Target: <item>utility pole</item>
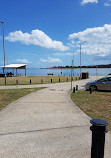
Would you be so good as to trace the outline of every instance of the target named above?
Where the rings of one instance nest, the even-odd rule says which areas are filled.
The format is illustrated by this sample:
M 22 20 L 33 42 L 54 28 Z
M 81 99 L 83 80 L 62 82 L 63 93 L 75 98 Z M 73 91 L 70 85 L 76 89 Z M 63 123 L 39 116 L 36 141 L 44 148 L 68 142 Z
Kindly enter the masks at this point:
M 71 91 L 72 89 L 72 66 L 71 67 Z M 73 59 L 71 64 L 72 65 L 73 65 Z
M 97 70 L 98 66 L 96 64 L 96 78 L 98 78 L 98 75 Z
M 86 42 L 88 41 L 82 41 L 84 42 L 80 42 L 80 80 L 81 78 L 81 45 Z
M 4 67 L 3 72 L 4 74 L 4 68 L 5 70 L 5 86 L 6 84 L 6 73 L 5 60 L 5 49 L 4 36 L 4 22 L 2 20 L 1 22 L 3 29 L 3 47 L 4 59 Z
M 74 75 L 74 50 L 73 52 L 73 77 Z
M 81 78 L 81 42 L 80 44 L 80 80 Z

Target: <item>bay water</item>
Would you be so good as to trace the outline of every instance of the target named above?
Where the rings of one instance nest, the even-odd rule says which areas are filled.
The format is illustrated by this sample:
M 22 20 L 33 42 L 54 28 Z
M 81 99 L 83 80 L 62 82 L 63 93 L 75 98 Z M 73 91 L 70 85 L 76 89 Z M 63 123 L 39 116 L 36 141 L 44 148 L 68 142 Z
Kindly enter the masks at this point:
M 71 69 L 48 69 L 32 68 L 26 68 L 26 72 L 27 76 L 48 76 L 48 74 L 53 74 L 53 76 L 70 76 L 71 74 Z M 111 74 L 111 68 L 89 68 L 85 69 L 87 68 L 83 68 L 82 67 L 81 72 L 88 72 L 89 74 L 89 76 L 105 76 L 109 74 L 110 72 Z M 80 69 L 78 68 L 76 69 L 72 69 L 72 74 L 74 74 L 74 76 L 79 76 L 80 74 Z M 22 70 L 23 69 L 18 69 L 17 71 L 18 75 L 24 76 L 23 75 L 25 74 L 25 70 L 24 69 Z M 15 75 L 16 73 L 15 69 L 14 71 L 11 69 L 7 69 L 7 72 L 12 72 L 13 74 L 13 71 Z M 2 73 L 2 69 L 0 69 L 0 73 Z

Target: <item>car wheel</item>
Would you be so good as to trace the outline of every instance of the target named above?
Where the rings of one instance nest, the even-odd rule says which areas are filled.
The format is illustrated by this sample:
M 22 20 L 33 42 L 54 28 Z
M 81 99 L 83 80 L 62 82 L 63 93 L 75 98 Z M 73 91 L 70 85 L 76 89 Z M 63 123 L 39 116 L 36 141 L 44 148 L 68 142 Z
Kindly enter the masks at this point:
M 91 89 L 93 91 L 97 91 L 97 87 L 94 85 L 92 85 L 92 87 L 91 85 L 89 89 Z

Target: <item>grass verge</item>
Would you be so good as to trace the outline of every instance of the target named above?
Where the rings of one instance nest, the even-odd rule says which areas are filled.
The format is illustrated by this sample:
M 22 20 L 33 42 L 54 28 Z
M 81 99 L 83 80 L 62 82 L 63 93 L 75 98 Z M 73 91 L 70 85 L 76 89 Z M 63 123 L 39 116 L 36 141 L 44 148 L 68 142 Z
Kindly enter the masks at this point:
M 96 92 L 96 91 L 91 94 L 87 91 L 79 91 L 76 93 L 72 93 L 71 96 L 72 99 L 75 104 L 83 111 L 92 118 L 98 119 L 102 119 L 108 121 L 109 125 L 108 128 L 111 132 L 111 92 Z
M 51 79 L 52 79 L 52 83 L 66 82 L 70 82 L 71 81 L 71 77 L 69 76 L 59 76 L 61 77 L 55 76 L 20 76 L 16 77 L 8 77 L 6 78 L 7 82 L 7 85 L 17 85 L 15 84 L 22 85 L 37 84 L 42 84 L 51 83 Z M 4 78 L 0 78 L 0 86 L 4 85 Z M 77 80 L 80 78 L 78 77 L 73 77 L 72 76 L 73 80 Z M 30 82 L 31 79 L 31 84 Z
M 38 91 L 39 90 L 43 88 L 25 88 L 23 89 L 7 89 L 3 90 L 5 89 L 0 89 L 0 110 L 4 108 L 5 106 L 18 99 L 32 92 Z

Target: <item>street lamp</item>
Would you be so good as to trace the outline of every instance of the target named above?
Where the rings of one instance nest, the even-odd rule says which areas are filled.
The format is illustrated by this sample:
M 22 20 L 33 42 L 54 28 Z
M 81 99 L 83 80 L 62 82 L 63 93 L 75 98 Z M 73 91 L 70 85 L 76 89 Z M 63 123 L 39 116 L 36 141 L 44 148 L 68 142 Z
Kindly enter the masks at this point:
M 4 38 L 4 22 L 2 20 L 1 23 L 3 27 L 3 47 L 4 59 L 4 63 L 5 75 L 5 86 L 6 84 L 6 73 L 5 60 L 5 51 Z M 3 73 L 4 73 L 4 72 L 3 71 Z
M 80 80 L 81 78 L 81 45 L 86 42 L 88 41 L 84 41 L 79 43 L 80 45 Z
M 71 91 L 72 89 L 72 75 L 73 63 L 73 59 L 71 65 L 72 65 L 71 68 Z
M 74 50 L 73 53 L 73 65 L 72 63 L 73 69 L 73 78 L 74 76 Z

